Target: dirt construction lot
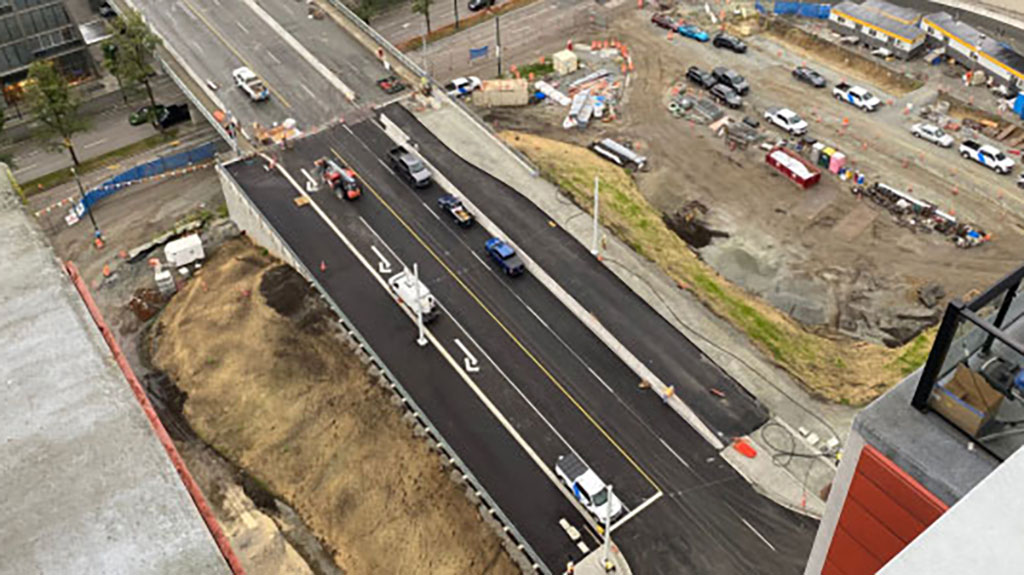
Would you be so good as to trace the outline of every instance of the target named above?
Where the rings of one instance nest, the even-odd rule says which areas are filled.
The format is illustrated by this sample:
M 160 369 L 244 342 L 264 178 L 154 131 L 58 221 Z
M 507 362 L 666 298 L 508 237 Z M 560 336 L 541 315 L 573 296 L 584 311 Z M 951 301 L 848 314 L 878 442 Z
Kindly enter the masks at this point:
M 481 523 L 474 508 L 446 476 L 423 440 L 415 439 L 384 391 L 370 382 L 362 365 L 335 335 L 333 319 L 302 277 L 241 239 L 224 244 L 165 309 L 154 329 L 153 359 L 187 395 L 183 414 L 201 438 L 262 483 L 268 490 L 290 504 L 331 551 L 346 573 L 512 574 L 517 572 L 492 533 Z
M 650 23 L 651 11 L 630 9 L 614 20 L 607 37 L 627 44 L 636 68 L 614 122 L 594 122 L 584 131 L 561 128 L 565 110 L 553 105 L 483 111 L 497 126 L 582 145 L 607 136 L 630 142 L 651 160 L 649 169 L 634 176 L 641 195 L 658 213 L 669 216 L 695 200 L 708 208 L 702 218 L 709 227 L 728 235 L 691 248 L 721 276 L 797 320 L 806 330 L 824 335 L 842 350 L 842 336 L 891 347 L 914 341 L 899 370 L 904 372 L 922 360 L 927 342 L 913 339 L 937 321 L 942 306 L 926 307 L 918 301 L 918 289 L 934 281 L 952 298 L 986 286 L 1019 264 L 1024 248 L 1024 196 L 1014 185 L 1015 176 L 1000 176 L 947 150 L 911 137 L 908 127 L 919 120 L 914 113 L 904 114 L 905 103 L 914 102 L 915 110 L 937 95 L 936 88 L 951 82 L 936 71 L 916 90 L 881 77 L 875 86 L 861 66 L 848 77 L 835 57 L 822 62 L 787 40 L 756 33 L 746 39 L 751 50 L 739 55 L 666 32 Z M 897 224 L 888 212 L 850 193 L 850 185 L 826 173 L 819 184 L 806 192 L 766 165 L 762 149 L 733 150 L 705 126 L 671 116 L 666 107 L 673 85 L 698 93 L 682 76 L 691 64 L 706 69 L 728 65 L 747 77 L 752 87 L 743 109 L 730 113 L 737 121 L 746 115 L 760 120 L 768 141 L 784 138 L 784 133 L 763 123 L 763 110 L 770 106 L 790 107 L 809 121 L 811 135 L 847 153 L 851 164 L 871 182 L 879 181 L 929 201 L 990 233 L 992 241 L 972 249 L 960 249 L 940 233 L 916 233 Z M 842 79 L 863 84 L 891 104 L 871 115 L 832 99 L 831 86 Z M 831 398 L 862 402 L 885 388 L 884 379 L 899 375 L 880 369 L 859 383 L 865 393 L 824 393 Z M 791 69 L 804 62 L 826 76 L 830 88 L 817 90 L 791 79 Z M 841 352 L 832 363 L 845 370 Z M 577 39 L 577 47 L 592 39 Z

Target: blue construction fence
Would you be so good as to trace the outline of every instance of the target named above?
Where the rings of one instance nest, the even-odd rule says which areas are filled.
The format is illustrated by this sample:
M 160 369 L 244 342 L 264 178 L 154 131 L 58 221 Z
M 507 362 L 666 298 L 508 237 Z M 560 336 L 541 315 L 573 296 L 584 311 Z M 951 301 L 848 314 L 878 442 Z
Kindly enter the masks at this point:
M 758 1 L 754 5 L 758 12 L 763 13 L 771 12 L 778 15 L 792 15 L 810 18 L 825 19 L 829 18 L 831 8 L 830 4 L 816 3 L 792 2 L 783 2 L 779 1 L 773 2 L 770 10 L 762 2 Z
M 218 142 L 212 141 L 200 146 L 142 164 L 121 173 L 105 181 L 85 194 L 81 207 L 86 209 L 99 200 L 113 194 L 128 184 L 212 159 L 216 154 Z

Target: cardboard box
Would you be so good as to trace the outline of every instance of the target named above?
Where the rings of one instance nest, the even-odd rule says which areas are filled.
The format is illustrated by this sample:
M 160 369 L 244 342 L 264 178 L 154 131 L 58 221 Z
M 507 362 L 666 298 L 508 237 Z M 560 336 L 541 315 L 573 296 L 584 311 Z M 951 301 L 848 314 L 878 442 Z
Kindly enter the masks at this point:
M 952 379 L 944 385 L 936 387 L 929 401 L 931 407 L 960 429 L 973 437 L 977 437 L 978 433 L 997 413 L 1005 396 L 990 386 L 983 376 L 971 370 L 962 364 L 958 364 Z

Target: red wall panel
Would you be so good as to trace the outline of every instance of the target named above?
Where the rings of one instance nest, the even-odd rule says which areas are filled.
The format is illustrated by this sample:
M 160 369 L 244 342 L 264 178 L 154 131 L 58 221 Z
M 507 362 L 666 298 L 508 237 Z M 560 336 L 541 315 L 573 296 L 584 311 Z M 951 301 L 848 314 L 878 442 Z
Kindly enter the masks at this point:
M 947 509 L 946 505 L 890 460 L 870 445 L 866 445 L 861 452 L 822 571 L 822 575 L 873 575 Z

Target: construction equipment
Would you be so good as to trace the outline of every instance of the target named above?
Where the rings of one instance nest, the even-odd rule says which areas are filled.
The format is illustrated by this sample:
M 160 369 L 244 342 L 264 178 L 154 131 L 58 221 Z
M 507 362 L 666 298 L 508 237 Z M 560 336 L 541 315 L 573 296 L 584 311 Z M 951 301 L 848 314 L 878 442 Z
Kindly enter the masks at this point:
M 361 196 L 361 188 L 354 171 L 327 157 L 322 157 L 314 162 L 320 177 L 339 199 L 356 200 Z

